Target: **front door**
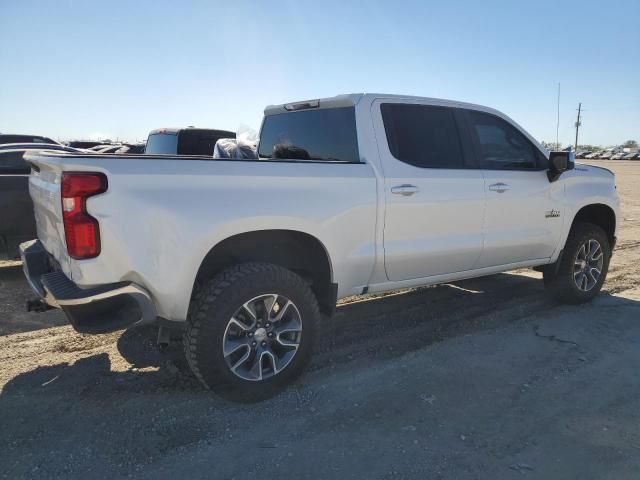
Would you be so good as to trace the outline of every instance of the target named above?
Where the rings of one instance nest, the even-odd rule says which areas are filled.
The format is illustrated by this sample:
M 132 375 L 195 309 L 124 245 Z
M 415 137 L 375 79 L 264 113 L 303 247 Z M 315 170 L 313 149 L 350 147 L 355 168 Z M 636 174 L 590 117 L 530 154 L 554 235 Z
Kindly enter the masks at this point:
M 476 158 L 485 178 L 486 198 L 486 208 L 484 226 L 484 249 L 476 268 L 489 267 L 548 258 L 552 256 L 559 243 L 564 214 L 562 206 L 564 188 L 561 182 L 549 182 L 547 175 L 547 159 L 520 131 L 502 118 L 487 113 L 468 110 L 466 114 L 470 133 L 476 152 Z

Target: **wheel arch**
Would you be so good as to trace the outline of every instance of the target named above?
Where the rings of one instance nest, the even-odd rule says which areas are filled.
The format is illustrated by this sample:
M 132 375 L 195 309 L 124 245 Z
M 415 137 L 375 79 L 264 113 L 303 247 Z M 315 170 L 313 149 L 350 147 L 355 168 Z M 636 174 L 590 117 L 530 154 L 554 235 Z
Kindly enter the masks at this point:
M 210 249 L 201 262 L 192 289 L 192 294 L 198 284 L 233 265 L 250 262 L 263 262 L 276 264 L 292 271 L 308 281 L 317 298 L 321 311 L 326 314 L 331 314 L 335 308 L 337 296 L 337 285 L 333 283 L 333 270 L 329 253 L 325 246 L 317 237 L 298 230 L 274 229 L 272 230 L 260 230 L 245 232 L 233 235 L 222 240 Z
M 595 203 L 586 205 L 579 209 L 574 216 L 569 231 L 576 225 L 580 223 L 591 223 L 596 225 L 603 229 L 607 236 L 612 251 L 615 244 L 616 224 L 617 220 L 615 210 L 608 205 L 601 203 Z

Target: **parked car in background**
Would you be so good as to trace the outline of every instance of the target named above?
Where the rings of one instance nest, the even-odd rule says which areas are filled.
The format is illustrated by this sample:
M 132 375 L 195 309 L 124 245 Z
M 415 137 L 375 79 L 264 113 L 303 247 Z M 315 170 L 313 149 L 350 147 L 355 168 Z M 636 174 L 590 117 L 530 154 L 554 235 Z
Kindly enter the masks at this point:
M 625 152 L 620 152 L 612 155 L 611 158 L 613 160 L 618 160 L 623 158 L 626 154 Z
M 99 144 L 101 145 L 97 145 L 86 150 L 93 153 L 98 153 L 111 146 L 111 144 Z
M 89 149 L 98 146 L 104 145 L 108 144 L 103 141 L 93 141 L 83 140 L 79 140 L 77 141 L 71 141 L 67 142 L 67 146 L 74 148 L 85 149 Z
M 144 143 L 140 143 L 136 144 L 126 144 L 122 145 L 120 149 L 118 149 L 115 153 L 139 154 L 144 154 L 145 152 L 145 148 L 146 144 Z
M 114 153 L 121 148 L 122 148 L 122 144 L 114 144 L 110 145 L 107 145 L 102 147 L 95 150 L 93 150 L 97 153 Z
M 47 137 L 34 135 L 14 134 L 0 134 L 0 144 L 32 143 L 43 144 L 48 144 L 61 145 L 60 143 L 52 139 Z
M 217 159 L 209 157 L 89 155 L 43 152 L 27 156 L 36 168 L 30 180 L 39 238 L 21 245 L 25 273 L 38 297 L 38 308 L 61 307 L 76 330 L 94 334 L 157 320 L 164 328 L 184 328 L 185 354 L 196 377 L 207 387 L 226 390 L 243 397 L 261 397 L 296 378 L 308 360 L 314 337 L 324 335 L 321 314 L 332 314 L 338 298 L 453 281 L 531 266 L 543 272 L 546 290 L 558 300 L 578 304 L 592 299 L 602 288 L 615 242 L 619 201 L 612 172 L 602 168 L 573 163 L 572 152 L 549 152 L 508 116 L 488 107 L 438 99 L 374 94 L 354 94 L 266 107 L 256 159 Z
M 586 159 L 592 159 L 599 158 L 600 152 L 594 152 L 589 154 L 584 157 Z
M 145 154 L 158 155 L 158 154 L 175 155 L 201 155 L 212 156 L 215 144 L 220 138 L 237 138 L 234 132 L 222 130 L 188 127 L 186 128 L 162 128 L 154 130 L 150 132 L 146 143 Z
M 39 150 L 67 151 L 77 153 L 81 151 L 55 143 L 51 144 L 47 143 L 21 143 L 17 144 L 0 144 L 0 258 L 15 258 L 19 256 L 18 245 L 22 242 L 31 238 L 36 232 L 32 201 L 29 195 L 28 182 L 31 166 L 22 158 L 26 151 Z
M 614 153 L 610 151 L 601 154 L 599 158 L 604 160 L 609 159 L 614 155 Z
M 627 160 L 631 160 L 639 157 L 640 155 L 640 153 L 636 152 L 631 152 L 633 153 L 628 153 L 623 156 L 622 159 Z
M 593 152 L 587 151 L 581 151 L 577 153 L 575 157 L 579 159 L 583 159 L 587 157 L 587 155 L 589 155 Z
M 104 143 L 106 144 L 101 144 L 91 147 L 86 150 L 91 151 L 99 151 L 103 149 L 104 148 L 111 146 L 111 144 L 109 143 Z

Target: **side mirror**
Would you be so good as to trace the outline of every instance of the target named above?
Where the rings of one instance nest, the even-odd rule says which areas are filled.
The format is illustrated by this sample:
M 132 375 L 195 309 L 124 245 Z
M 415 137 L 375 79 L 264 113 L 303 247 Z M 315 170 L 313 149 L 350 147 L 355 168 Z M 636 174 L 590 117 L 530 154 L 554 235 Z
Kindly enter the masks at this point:
M 574 168 L 574 156 L 573 152 L 567 151 L 555 151 L 550 153 L 549 160 L 549 168 L 547 174 L 550 182 L 557 180 L 562 173 L 566 171 Z

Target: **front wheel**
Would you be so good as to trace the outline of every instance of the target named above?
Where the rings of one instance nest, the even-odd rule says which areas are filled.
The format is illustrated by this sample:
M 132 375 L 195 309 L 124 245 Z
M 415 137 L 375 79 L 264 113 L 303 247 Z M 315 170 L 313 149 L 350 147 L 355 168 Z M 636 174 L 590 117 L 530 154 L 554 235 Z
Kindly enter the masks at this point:
M 194 374 L 207 387 L 238 400 L 257 400 L 268 397 L 299 375 L 308 361 L 319 317 L 319 311 L 317 301 L 309 286 L 301 277 L 282 267 L 264 263 L 246 263 L 229 268 L 199 287 L 191 306 L 184 341 L 187 359 Z
M 544 280 L 546 288 L 553 297 L 562 302 L 575 304 L 589 301 L 599 293 L 605 280 L 608 270 L 611 253 L 609 241 L 604 231 L 596 225 L 588 223 L 582 223 L 572 227 L 556 272 L 549 270 L 544 270 Z

